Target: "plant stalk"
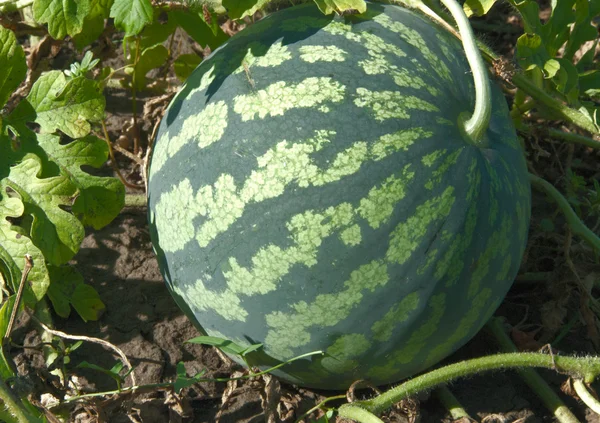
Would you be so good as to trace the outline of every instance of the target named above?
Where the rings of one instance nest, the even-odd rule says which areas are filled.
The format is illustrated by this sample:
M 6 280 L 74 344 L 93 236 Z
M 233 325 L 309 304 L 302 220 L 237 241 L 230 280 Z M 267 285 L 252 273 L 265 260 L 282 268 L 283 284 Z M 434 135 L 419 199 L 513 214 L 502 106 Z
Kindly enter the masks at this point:
M 527 367 L 541 367 L 560 371 L 583 379 L 590 384 L 600 373 L 600 357 L 584 357 L 552 356 L 540 353 L 504 353 L 472 359 L 453 364 L 434 370 L 405 382 L 370 400 L 358 401 L 351 404 L 345 404 L 340 407 L 339 411 L 347 407 L 360 407 L 373 414 L 378 415 L 388 409 L 394 404 L 417 393 L 429 390 L 441 384 L 446 384 L 458 378 L 469 376 L 485 371 Z
M 477 145 L 482 145 L 485 132 L 487 130 L 491 116 L 491 90 L 487 70 L 479 50 L 473 31 L 461 5 L 456 0 L 441 0 L 441 2 L 451 13 L 458 27 L 467 59 L 473 74 L 476 95 L 474 112 L 470 118 L 464 122 L 464 128 L 466 133 L 473 142 Z
M 338 415 L 343 418 L 351 419 L 358 422 L 363 423 L 385 423 L 375 415 L 369 411 L 365 409 L 358 406 L 352 405 L 356 403 L 353 403 L 342 405 L 338 411 Z
M 543 402 L 548 409 L 554 414 L 558 422 L 563 423 L 580 423 L 578 419 L 574 416 L 568 408 L 553 390 L 549 386 L 546 382 L 534 369 L 526 368 L 522 369 L 516 369 L 521 377 Z M 500 323 L 500 319 L 496 318 L 492 318 L 487 324 L 487 328 L 491 331 L 501 349 L 508 352 L 516 352 L 517 349 L 505 332 Z M 550 355 L 548 357 L 553 358 Z
M 600 254 L 600 238 L 584 224 L 573 210 L 567 200 L 552 184 L 537 176 L 530 174 L 530 180 L 533 186 L 549 195 L 557 204 L 565 216 L 567 222 L 573 233 L 578 235 L 590 244 L 595 251 L 597 255 Z
M 19 423 L 38 423 L 40 420 L 30 415 L 30 414 L 21 403 L 21 402 L 16 399 L 8 386 L 2 378 L 0 378 L 0 399 L 2 402 L 1 406 L 5 407 L 6 411 Z
M 584 403 L 593 411 L 597 414 L 600 414 L 600 402 L 590 393 L 582 380 L 578 379 L 573 381 L 573 386 L 577 394 Z

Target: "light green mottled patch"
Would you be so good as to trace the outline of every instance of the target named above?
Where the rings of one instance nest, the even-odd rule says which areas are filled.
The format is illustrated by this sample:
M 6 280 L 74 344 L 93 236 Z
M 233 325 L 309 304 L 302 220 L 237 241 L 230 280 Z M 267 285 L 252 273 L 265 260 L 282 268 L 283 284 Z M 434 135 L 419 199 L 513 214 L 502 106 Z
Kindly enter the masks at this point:
M 331 62 L 344 62 L 348 53 L 339 47 L 333 45 L 329 46 L 315 45 L 306 45 L 301 47 L 300 48 L 300 59 L 310 63 L 314 63 L 318 61 Z
M 436 262 L 437 261 L 438 249 L 432 249 L 428 250 L 427 255 L 424 262 L 418 267 L 417 272 L 418 275 L 422 275 L 426 273 Z
M 373 333 L 373 337 L 378 341 L 383 342 L 389 341 L 395 328 L 401 323 L 407 320 L 411 314 L 416 310 L 420 302 L 420 298 L 417 292 L 412 292 L 401 300 L 400 303 L 393 305 L 387 313 L 378 321 L 374 323 L 371 329 Z
M 432 349 L 425 360 L 425 367 L 428 367 L 438 362 L 453 351 L 459 342 L 469 335 L 476 324 L 482 323 L 482 317 L 487 311 L 485 306 L 492 292 L 489 288 L 485 288 L 474 298 L 471 306 L 466 308 L 467 312 L 461 320 L 453 333 L 447 338 L 445 342 L 439 344 Z
M 336 131 L 317 130 L 314 137 L 297 143 L 281 142 L 261 156 L 257 158 L 258 169 L 253 171 L 244 182 L 239 194 L 232 185 L 208 186 L 200 189 L 210 198 L 217 196 L 224 199 L 231 199 L 236 210 L 225 215 L 226 219 L 215 222 L 224 213 L 221 209 L 212 211 L 212 207 L 223 207 L 216 202 L 205 203 L 206 211 L 206 220 L 202 222 L 197 235 L 201 246 L 205 246 L 220 233 L 225 231 L 241 214 L 246 205 L 253 202 L 259 202 L 282 195 L 288 185 L 295 183 L 299 187 L 318 186 L 339 180 L 358 171 L 363 163 L 369 160 L 380 160 L 400 150 L 406 151 L 417 139 L 430 137 L 433 133 L 419 128 L 411 128 L 406 130 L 384 135 L 370 144 L 363 142 L 357 142 L 336 155 L 329 167 L 322 169 L 315 165 L 310 155 L 321 150 L 330 143 Z M 218 192 L 225 189 L 223 193 Z
M 297 84 L 288 86 L 285 81 L 279 81 L 270 85 L 265 89 L 249 94 L 235 96 L 234 101 L 234 111 L 241 115 L 243 121 L 253 120 L 257 114 L 260 119 L 270 116 L 282 116 L 286 111 L 297 108 L 311 108 L 326 102 L 340 103 L 344 98 L 345 86 L 329 77 L 310 77 Z
M 215 78 L 214 72 L 215 68 L 214 64 L 210 69 L 203 74 L 200 80 L 200 83 L 197 87 L 193 89 L 187 94 L 186 98 L 191 98 L 195 94 L 203 91 L 212 83 Z M 181 89 L 180 93 L 184 93 L 185 89 Z M 171 104 L 174 104 L 176 99 L 174 99 Z M 184 87 L 185 88 L 185 84 Z
M 402 150 L 407 152 L 409 148 L 416 140 L 430 138 L 434 133 L 419 127 L 415 127 L 389 134 L 386 134 L 380 137 L 372 146 L 371 153 L 375 161 L 381 160 L 392 154 Z
M 333 20 L 327 25 L 323 28 L 324 31 L 329 33 L 333 35 L 341 35 L 349 40 L 357 42 L 361 42 L 361 37 L 359 34 L 352 32 L 352 26 L 339 21 Z
M 310 341 L 311 337 L 309 329 L 316 326 L 323 328 L 333 326 L 349 316 L 352 310 L 362 299 L 364 290 L 374 291 L 377 287 L 385 285 L 389 280 L 389 276 L 387 272 L 387 265 L 381 261 L 376 260 L 368 264 L 363 265 L 351 273 L 350 277 L 344 284 L 345 290 L 335 293 L 318 295 L 311 304 L 302 301 L 292 305 L 293 311 L 289 312 L 279 311 L 272 312 L 266 316 L 266 321 L 269 328 L 265 341 L 265 351 L 279 359 L 291 358 L 294 354 L 293 349 L 306 344 Z
M 291 59 L 292 57 L 288 47 L 283 45 L 281 39 L 280 41 L 271 45 L 264 55 L 253 56 L 252 50 L 260 51 L 261 48 L 265 48 L 259 43 L 255 42 L 248 44 L 246 55 L 242 61 L 243 64 L 234 71 L 234 73 L 241 73 L 252 67 L 277 67 L 286 61 Z
M 220 101 L 206 105 L 201 112 L 195 115 L 191 115 L 183 121 L 182 127 L 178 134 L 171 137 L 168 144 L 168 153 L 169 157 L 173 157 L 184 145 L 190 142 L 197 142 L 200 148 L 205 148 L 221 139 L 227 126 L 227 114 L 228 108 L 224 101 Z
M 419 32 L 409 27 L 398 21 L 394 21 L 387 15 L 382 13 L 374 17 L 373 20 L 385 28 L 400 35 L 407 43 L 413 46 L 416 50 L 422 54 L 425 59 L 442 79 L 452 83 L 452 77 L 450 71 L 447 66 L 437 55 L 432 52 L 422 36 Z
M 209 185 L 201 187 L 198 191 L 196 197 L 196 205 L 199 215 L 206 217 L 206 219 L 199 228 L 196 233 L 196 239 L 201 247 L 206 247 L 211 240 L 215 238 L 218 234 L 224 231 L 238 218 L 242 215 L 244 208 L 244 204 L 240 197 L 237 193 L 234 178 L 230 175 L 222 174 L 217 180 L 213 187 Z
M 392 54 L 399 58 L 406 57 L 406 53 L 396 45 L 387 42 L 382 38 L 374 34 L 364 31 L 359 33 L 361 38 L 361 43 L 367 50 L 370 55 L 379 54 Z
M 392 68 L 396 68 L 387 60 L 383 54 L 372 53 L 370 59 L 363 60 L 358 62 L 358 64 L 363 70 L 367 75 L 378 75 L 386 73 Z
M 512 259 L 512 255 L 508 253 L 505 257 L 503 262 L 501 268 L 496 277 L 496 280 L 502 281 L 507 279 L 508 276 L 511 268 Z
M 328 370 L 335 373 L 344 373 L 350 371 L 358 365 L 358 362 L 353 359 L 359 357 L 363 354 L 370 348 L 371 344 L 363 334 L 347 334 L 339 337 L 331 346 L 326 349 L 327 356 L 321 360 L 321 365 Z
M 448 155 L 440 166 L 432 172 L 432 176 L 425 184 L 425 189 L 431 190 L 437 185 L 441 184 L 444 179 L 447 181 L 453 179 L 448 177 L 448 172 L 451 167 L 456 164 L 458 159 L 463 150 L 462 148 Z
M 150 180 L 152 180 L 166 162 L 168 158 L 168 148 L 169 134 L 166 130 L 155 143 L 154 148 L 152 154 L 151 169 L 150 174 Z
M 477 201 L 470 201 L 465 222 L 464 231 L 458 235 L 453 243 L 442 259 L 438 262 L 436 272 L 434 276 L 440 280 L 445 274 L 446 278 L 445 287 L 451 287 L 457 283 L 464 268 L 466 259 L 465 254 L 472 244 L 475 229 L 477 221 L 479 208 Z M 475 177 L 481 175 L 473 175 L 469 180 L 475 182 L 469 182 L 470 189 L 467 196 L 469 198 L 473 198 L 473 192 L 479 191 L 480 178 Z
M 447 153 L 447 149 L 441 149 L 433 152 L 424 156 L 423 157 L 421 161 L 425 166 L 429 167 L 433 166 L 433 164 Z
M 445 36 L 437 32 L 436 37 L 438 40 L 438 45 L 442 51 L 447 61 L 451 63 L 457 63 L 456 50 L 452 48 Z
M 423 243 L 423 238 L 436 221 L 443 220 L 448 216 L 455 201 L 454 192 L 454 187 L 448 186 L 440 196 L 429 199 L 417 207 L 413 215 L 404 222 L 397 225 L 390 236 L 390 241 L 388 250 L 386 253 L 386 258 L 389 262 L 401 264 L 405 263 L 410 257 L 416 248 Z
M 343 230 L 340 234 L 340 238 L 345 245 L 352 246 L 358 245 L 362 242 L 362 237 L 360 227 L 356 224 L 355 224 Z
M 407 69 L 399 69 L 392 72 L 391 74 L 396 84 L 401 87 L 408 87 L 416 89 L 426 89 L 431 95 L 436 96 L 440 95 L 440 90 L 433 86 L 427 83 L 421 78 L 413 72 L 412 72 Z
M 241 267 L 235 258 L 230 258 L 228 262 L 231 269 L 223 272 L 229 289 L 233 292 L 246 295 L 265 294 L 276 289 L 278 281 L 288 273 L 293 265 L 300 264 L 310 267 L 317 263 L 316 259 L 322 240 L 350 224 L 353 218 L 354 212 L 350 203 L 343 203 L 335 207 L 331 207 L 320 213 L 309 211 L 293 216 L 287 225 L 293 245 L 285 249 L 272 245 L 261 248 L 251 259 L 252 264 L 250 268 Z
M 193 223 L 193 219 L 197 214 L 193 200 L 193 191 L 189 179 L 184 179 L 170 191 L 162 194 L 156 206 L 156 226 L 160 248 L 167 252 L 175 252 L 183 249 L 186 243 L 193 239 L 195 230 Z
M 393 353 L 391 356 L 387 357 L 385 363 L 373 367 L 369 372 L 375 377 L 382 378 L 386 378 L 397 369 L 398 365 L 403 364 L 407 364 L 415 360 L 418 354 L 422 352 L 426 345 L 427 340 L 435 333 L 444 314 L 445 308 L 445 294 L 441 293 L 431 297 L 429 304 L 430 311 L 426 321 L 421 326 L 414 330 L 403 348 Z
M 418 353 L 422 351 L 425 346 L 427 340 L 434 334 L 438 327 L 445 310 L 445 300 L 446 296 L 443 292 L 432 297 L 428 305 L 431 311 L 429 316 L 425 322 L 417 329 L 412 334 L 407 342 L 405 347 L 396 354 L 396 362 L 402 364 L 410 363 L 414 360 Z
M 375 187 L 370 190 L 367 197 L 361 200 L 358 212 L 368 223 L 372 228 L 376 229 L 391 216 L 397 203 L 405 197 L 407 185 L 415 177 L 415 172 L 410 171 L 411 164 L 404 167 L 400 176 L 390 175 L 379 187 Z
M 435 112 L 440 111 L 436 106 L 422 99 L 412 96 L 408 96 L 396 91 L 371 91 L 360 86 L 357 90 L 357 96 L 354 101 L 354 104 L 359 107 L 366 107 L 370 109 L 376 120 L 381 121 L 394 118 L 401 119 L 410 119 L 409 110 L 417 110 Z
M 305 16 L 301 16 L 293 19 L 284 20 L 281 24 L 281 29 L 285 32 L 303 32 L 313 28 L 324 28 L 330 23 L 331 19 L 323 17 L 321 18 Z
M 440 124 L 441 125 L 455 126 L 455 123 L 449 119 L 438 116 L 437 118 L 436 116 L 436 123 Z
M 479 291 L 482 280 L 486 277 L 489 272 L 492 259 L 499 255 L 503 256 L 507 254 L 510 247 L 510 238 L 512 227 L 511 221 L 507 214 L 503 214 L 502 221 L 500 226 L 492 235 L 488 240 L 485 249 L 480 255 L 474 264 L 475 268 L 468 290 L 468 298 L 473 298 Z
M 218 314 L 228 321 L 245 321 L 248 315 L 247 311 L 240 305 L 240 297 L 229 289 L 219 292 L 213 291 L 205 286 L 205 281 L 210 281 L 211 276 L 207 274 L 203 274 L 201 279 L 197 279 L 195 283 L 189 283 L 185 284 L 181 283 L 173 284 L 175 291 L 184 298 L 186 298 L 186 302 L 194 312 L 209 310 Z
M 357 142 L 347 149 L 337 154 L 332 164 L 325 170 L 316 174 L 313 180 L 310 181 L 313 185 L 318 186 L 324 185 L 341 179 L 342 177 L 356 173 L 364 162 L 368 159 L 368 144 L 365 142 Z

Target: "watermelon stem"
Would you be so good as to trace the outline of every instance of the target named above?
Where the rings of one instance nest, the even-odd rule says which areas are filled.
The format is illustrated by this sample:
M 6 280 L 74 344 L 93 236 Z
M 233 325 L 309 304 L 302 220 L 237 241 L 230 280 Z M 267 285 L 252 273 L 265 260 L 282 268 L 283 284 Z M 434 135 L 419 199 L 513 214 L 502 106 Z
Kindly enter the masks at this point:
M 349 419 L 354 420 L 361 423 L 382 423 L 384 422 L 375 415 L 367 410 L 358 406 L 354 406 L 355 403 L 351 403 L 343 406 L 339 408 L 338 414 L 340 417 Z
M 600 357 L 579 357 L 559 356 L 540 353 L 504 353 L 467 360 L 442 367 L 407 381 L 372 399 L 341 405 L 339 411 L 341 416 L 348 416 L 346 409 L 351 407 L 364 409 L 370 413 L 378 415 L 400 401 L 421 392 L 425 392 L 439 385 L 448 383 L 456 379 L 473 375 L 484 371 L 499 370 L 505 370 L 510 368 L 521 369 L 525 367 L 541 367 L 551 369 L 584 379 L 585 383 L 591 383 L 600 373 Z M 359 420 L 364 423 L 368 420 Z
M 476 145 L 484 147 L 484 135 L 489 125 L 491 114 L 491 93 L 489 80 L 486 68 L 478 47 L 474 34 L 468 19 L 463 9 L 456 0 L 441 0 L 441 2 L 449 11 L 453 17 L 458 27 L 467 59 L 472 71 L 474 81 L 476 98 L 475 99 L 475 106 L 473 114 L 463 122 L 458 122 L 463 124 L 465 133 L 470 142 Z
M 600 238 L 581 221 L 565 197 L 551 184 L 545 180 L 537 176 L 529 174 L 530 180 L 533 186 L 539 190 L 544 192 L 554 200 L 563 213 L 571 230 L 574 234 L 578 235 L 591 245 L 594 250 L 596 255 L 600 254 Z

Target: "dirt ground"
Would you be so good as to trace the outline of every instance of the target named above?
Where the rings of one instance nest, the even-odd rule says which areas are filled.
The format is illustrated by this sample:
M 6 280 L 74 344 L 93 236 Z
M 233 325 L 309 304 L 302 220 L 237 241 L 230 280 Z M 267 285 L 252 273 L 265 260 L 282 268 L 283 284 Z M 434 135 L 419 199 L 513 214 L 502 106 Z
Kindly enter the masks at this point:
M 69 319 L 55 318 L 56 328 L 70 334 L 101 338 L 119 347 L 133 364 L 137 385 L 155 384 L 175 380 L 177 363 L 183 362 L 189 376 L 206 369 L 205 378 L 226 378 L 242 370 L 217 353 L 213 348 L 183 343 L 199 334 L 178 308 L 164 285 L 151 247 L 144 208 L 126 208 L 114 222 L 102 230 L 89 232 L 73 263 L 87 282 L 95 287 L 106 306 L 105 312 L 98 321 L 85 323 L 73 312 Z M 155 388 L 142 389 L 133 395 L 92 398 L 70 410 L 70 422 L 114 422 L 259 423 L 294 422 L 326 397 L 345 393 L 305 390 L 266 378 L 238 383 L 204 382 L 185 389 L 178 396 L 169 390 Z M 518 280 L 497 313 L 514 327 L 513 339 L 521 347 L 538 348 L 554 339 L 561 329 L 578 311 L 580 298 L 575 289 L 561 249 L 565 241 L 564 227 L 554 237 L 539 231 L 540 221 L 555 211 L 539 194 L 534 200 L 532 234 L 522 273 L 546 272 L 548 279 L 532 282 Z M 514 371 L 480 375 L 454 383 L 449 387 L 474 420 L 489 423 L 538 423 L 555 421 L 553 415 Z M 565 147 L 544 144 L 544 140 L 528 139 L 526 143 L 532 167 L 544 171 L 543 176 L 552 181 L 559 181 L 562 157 L 577 158 L 581 173 L 587 177 L 597 177 L 597 154 L 581 148 L 565 151 Z M 112 390 L 117 387 L 111 378 L 96 371 L 75 367 L 83 360 L 109 369 L 119 360 L 115 354 L 100 345 L 87 342 L 71 353 L 67 369 L 76 379 L 76 386 L 82 393 Z M 38 395 L 45 392 L 58 394 L 57 377 L 50 374 L 40 353 L 35 349 L 14 350 L 19 371 L 31 391 Z M 382 418 L 387 422 L 451 422 L 452 418 L 433 392 L 416 399 L 414 403 L 395 408 Z M 107 94 L 107 126 L 112 140 L 121 139 L 124 148 L 131 148 L 131 134 L 123 131 L 131 120 L 131 98 L 123 91 L 108 89 Z M 519 30 L 495 32 L 496 21 L 517 23 L 502 11 L 474 24 L 484 32 L 483 37 L 495 50 L 509 56 Z M 575 325 L 554 347 L 561 353 L 594 354 L 593 338 L 581 320 L 576 319 Z M 578 400 L 560 390 L 567 377 L 551 371 L 540 371 L 544 378 L 566 403 L 581 422 L 600 422 L 599 416 L 588 410 Z M 450 363 L 499 351 L 492 336 L 484 331 L 444 362 Z M 27 346 L 38 345 L 41 341 L 26 316 L 13 336 L 14 342 Z M 574 254 L 571 262 L 581 276 L 600 271 L 598 264 L 590 264 L 583 255 Z M 141 139 L 147 141 L 159 114 L 140 116 Z M 117 153 L 118 166 L 125 170 L 131 168 L 131 162 Z M 156 97 L 141 94 L 138 111 Z M 318 410 L 302 421 L 315 421 L 323 414 Z M 124 172 L 130 180 L 139 179 L 139 173 Z M 550 148 L 551 158 L 539 152 Z M 70 57 L 62 57 L 65 63 L 70 63 Z M 367 389 L 362 395 L 373 395 Z

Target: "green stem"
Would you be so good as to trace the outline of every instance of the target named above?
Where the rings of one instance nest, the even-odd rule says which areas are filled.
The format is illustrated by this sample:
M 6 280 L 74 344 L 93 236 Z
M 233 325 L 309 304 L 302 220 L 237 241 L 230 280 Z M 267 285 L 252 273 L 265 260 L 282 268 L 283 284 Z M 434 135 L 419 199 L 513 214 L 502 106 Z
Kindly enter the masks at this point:
M 126 194 L 125 197 L 125 207 L 146 207 L 147 205 L 147 198 L 146 194 Z
M 583 381 L 579 379 L 573 380 L 573 386 L 577 394 L 584 403 L 593 411 L 598 414 L 600 414 L 600 403 L 587 389 Z
M 470 418 L 469 414 L 465 410 L 458 400 L 446 385 L 444 385 L 435 390 L 435 394 L 438 399 L 449 412 L 451 416 L 453 421 L 459 420 L 463 418 Z
M 583 145 L 595 149 L 600 149 L 600 141 L 587 137 L 574 133 L 569 133 L 555 129 L 550 128 L 547 130 L 549 135 L 555 138 L 559 138 L 567 142 L 577 144 Z
M 505 353 L 472 359 L 453 364 L 434 370 L 405 382 L 370 400 L 359 401 L 341 406 L 340 411 L 349 406 L 361 407 L 370 412 L 377 415 L 388 409 L 394 404 L 417 393 L 429 390 L 441 384 L 446 384 L 456 379 L 485 371 L 498 370 L 505 370 L 511 368 L 534 367 L 541 367 L 551 369 L 559 369 L 563 372 L 579 377 L 583 377 L 586 382 L 592 382 L 600 372 L 600 357 L 584 357 L 552 356 L 540 353 Z
M 591 245 L 598 255 L 600 252 L 600 238 L 584 224 L 573 210 L 567 200 L 553 185 L 541 178 L 534 175 L 530 174 L 530 181 L 535 187 L 549 195 L 557 204 L 565 216 L 566 220 L 574 234 L 577 234 Z
M 39 419 L 35 417 L 30 415 L 29 413 L 21 403 L 21 402 L 16 399 L 8 386 L 2 378 L 0 378 L 0 399 L 3 403 L 3 405 L 11 416 L 14 417 L 16 422 L 22 423 L 35 422 L 39 422 Z
M 356 403 L 352 403 L 343 405 L 338 411 L 338 415 L 343 418 L 351 419 L 361 423 L 385 423 L 375 415 L 367 410 L 358 406 L 352 405 Z
M 516 369 L 520 376 L 544 403 L 547 408 L 552 412 L 560 423 L 580 423 L 558 396 L 548 385 L 542 377 L 533 369 Z M 499 319 L 493 318 L 487 323 L 487 328 L 491 331 L 502 350 L 516 353 L 517 349 L 503 329 Z M 553 356 L 546 355 L 550 358 Z
M 475 145 L 482 145 L 483 136 L 488 127 L 491 116 L 491 93 L 489 80 L 486 68 L 482 58 L 474 35 L 468 19 L 459 3 L 454 0 L 441 0 L 442 4 L 449 10 L 457 24 L 462 40 L 465 53 L 473 74 L 476 95 L 474 111 L 472 115 L 464 124 L 464 128 L 466 133 Z
M 346 395 L 338 395 L 336 396 L 328 397 L 310 409 L 302 415 L 296 419 L 295 423 L 299 423 L 299 422 L 304 420 L 312 413 L 322 408 L 327 403 L 335 400 L 339 400 L 346 399 Z

